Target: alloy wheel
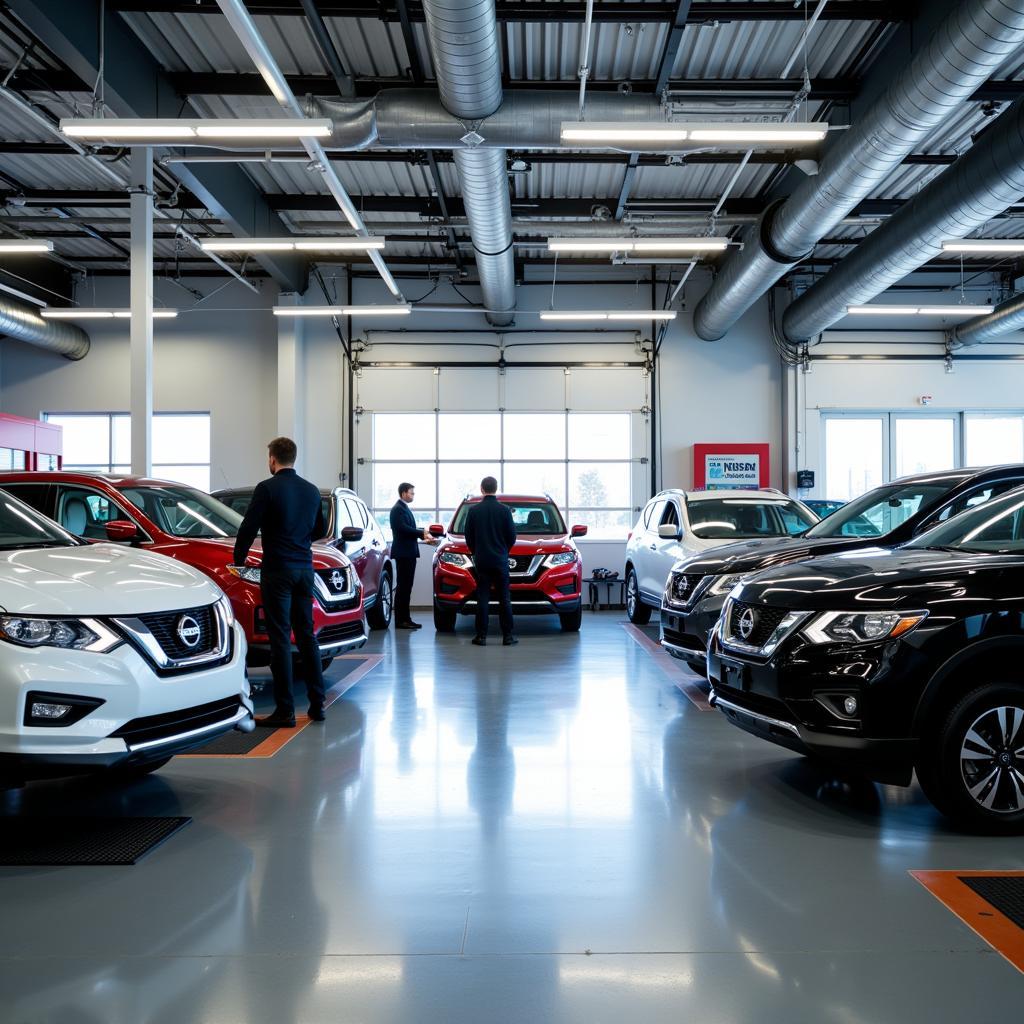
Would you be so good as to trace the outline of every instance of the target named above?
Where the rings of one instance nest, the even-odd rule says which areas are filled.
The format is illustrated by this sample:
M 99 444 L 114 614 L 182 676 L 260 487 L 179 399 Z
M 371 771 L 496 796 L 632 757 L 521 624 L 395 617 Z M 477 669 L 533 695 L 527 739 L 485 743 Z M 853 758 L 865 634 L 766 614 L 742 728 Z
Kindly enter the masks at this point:
M 385 622 L 389 622 L 392 614 L 392 591 L 390 577 L 385 574 L 381 577 L 378 589 L 378 600 L 380 604 L 382 614 L 382 618 Z
M 635 614 L 638 597 L 637 584 L 635 573 L 631 572 L 627 581 L 627 592 L 626 596 L 627 612 L 631 617 Z
M 1015 814 L 1024 810 L 1024 707 L 1003 705 L 987 709 L 977 717 L 964 736 L 960 753 L 961 775 L 968 792 L 973 800 L 988 812 L 1000 814 Z

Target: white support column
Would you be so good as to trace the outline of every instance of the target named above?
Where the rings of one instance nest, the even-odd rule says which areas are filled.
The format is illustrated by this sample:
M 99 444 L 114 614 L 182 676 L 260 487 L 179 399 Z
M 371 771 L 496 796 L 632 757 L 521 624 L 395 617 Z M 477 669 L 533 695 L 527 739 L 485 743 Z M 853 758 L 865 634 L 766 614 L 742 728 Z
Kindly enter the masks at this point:
M 296 442 L 299 450 L 298 464 L 302 465 L 304 450 L 305 396 L 304 381 L 305 362 L 304 321 L 301 317 L 277 317 L 278 335 L 277 396 L 277 431 L 279 435 L 290 437 Z M 279 305 L 302 305 L 301 296 L 297 293 L 282 293 L 277 301 Z
M 139 147 L 132 150 L 131 166 L 130 227 L 131 235 L 130 258 L 130 384 L 131 470 L 133 475 L 149 476 L 152 472 L 153 356 L 153 236 L 152 155 L 149 147 Z

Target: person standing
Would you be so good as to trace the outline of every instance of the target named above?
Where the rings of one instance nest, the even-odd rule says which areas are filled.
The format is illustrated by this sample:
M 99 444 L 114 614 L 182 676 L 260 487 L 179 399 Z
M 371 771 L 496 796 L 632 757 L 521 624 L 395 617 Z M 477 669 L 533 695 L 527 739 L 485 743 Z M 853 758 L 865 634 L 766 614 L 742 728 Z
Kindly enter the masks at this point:
M 504 646 L 510 646 L 519 642 L 513 633 L 514 626 L 510 595 L 509 566 L 509 553 L 516 540 L 516 532 L 511 512 L 507 506 L 496 499 L 497 480 L 489 475 L 480 482 L 482 500 L 471 507 L 466 515 L 465 540 L 473 557 L 477 580 L 476 634 L 472 642 L 476 646 L 485 646 L 489 620 L 489 607 L 492 591 L 496 591 L 499 605 L 499 614 Z
M 419 540 L 430 541 L 429 530 L 418 528 L 410 506 L 415 496 L 415 486 L 403 481 L 398 487 L 399 499 L 390 511 L 390 524 L 392 535 L 391 554 L 396 564 L 396 582 L 394 604 L 395 628 L 415 630 L 423 627 L 411 619 L 411 595 L 417 560 L 420 556 Z
M 274 713 L 256 722 L 262 727 L 295 728 L 293 684 L 292 635 L 297 649 L 309 700 L 309 718 L 323 722 L 325 692 L 320 654 L 313 632 L 314 572 L 312 558 L 312 541 L 326 534 L 319 489 L 295 473 L 297 446 L 290 438 L 277 437 L 268 444 L 268 465 L 271 476 L 256 486 L 251 503 L 240 526 L 234 548 L 234 565 L 243 566 L 258 533 L 262 532 L 261 594 L 267 623 L 275 703 Z

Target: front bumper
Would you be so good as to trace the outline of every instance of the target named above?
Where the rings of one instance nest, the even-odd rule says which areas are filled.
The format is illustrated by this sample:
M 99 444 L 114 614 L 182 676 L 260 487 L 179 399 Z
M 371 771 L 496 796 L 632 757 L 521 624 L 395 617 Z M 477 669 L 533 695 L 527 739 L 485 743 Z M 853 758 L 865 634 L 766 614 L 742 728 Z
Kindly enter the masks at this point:
M 660 641 L 662 646 L 674 657 L 685 661 L 703 674 L 707 664 L 707 645 L 712 630 L 719 617 L 725 600 L 724 596 L 699 599 L 691 609 L 682 609 L 666 604 L 662 607 L 660 623 L 661 627 Z
M 235 623 L 230 659 L 214 667 L 168 676 L 158 676 L 149 663 L 127 643 L 107 654 L 57 650 L 52 648 L 24 649 L 4 645 L 0 668 L 0 768 L 24 778 L 66 774 L 158 760 L 192 748 L 234 728 L 251 729 L 254 710 L 245 673 L 245 640 L 241 628 Z M 38 691 L 103 701 L 80 720 L 66 726 L 36 726 L 24 724 L 27 694 Z
M 514 576 L 510 578 L 510 596 L 513 613 L 519 615 L 565 614 L 577 611 L 582 607 L 582 574 L 578 564 L 563 567 L 549 568 L 526 580 L 519 580 Z M 471 572 L 438 564 L 434 568 L 434 600 L 440 607 L 452 609 L 462 615 L 474 615 L 477 609 L 476 592 L 476 580 Z M 493 598 L 489 604 L 490 610 L 496 612 L 499 606 Z

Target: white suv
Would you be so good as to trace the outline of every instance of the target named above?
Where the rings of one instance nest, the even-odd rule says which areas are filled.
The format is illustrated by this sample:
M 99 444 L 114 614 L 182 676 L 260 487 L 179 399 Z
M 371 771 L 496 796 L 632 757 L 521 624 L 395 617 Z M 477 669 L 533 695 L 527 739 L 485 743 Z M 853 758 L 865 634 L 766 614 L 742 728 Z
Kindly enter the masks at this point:
M 666 580 L 675 562 L 718 546 L 749 539 L 792 536 L 803 532 L 819 521 L 819 517 L 801 502 L 775 490 L 731 490 L 687 491 L 672 489 L 659 492 L 645 506 L 627 541 L 625 570 L 627 611 L 631 622 L 647 624 L 654 609 L 660 609 Z
M 253 708 L 245 672 L 246 641 L 227 599 L 210 579 L 184 563 L 122 545 L 85 543 L 5 492 L 0 490 L 0 779 L 10 782 L 110 768 L 127 775 L 153 771 L 176 754 L 236 727 L 248 732 L 253 726 Z

